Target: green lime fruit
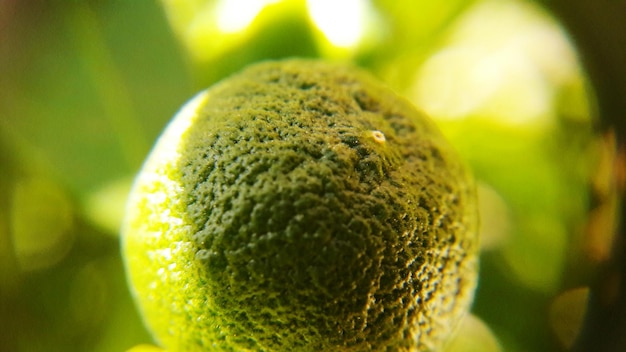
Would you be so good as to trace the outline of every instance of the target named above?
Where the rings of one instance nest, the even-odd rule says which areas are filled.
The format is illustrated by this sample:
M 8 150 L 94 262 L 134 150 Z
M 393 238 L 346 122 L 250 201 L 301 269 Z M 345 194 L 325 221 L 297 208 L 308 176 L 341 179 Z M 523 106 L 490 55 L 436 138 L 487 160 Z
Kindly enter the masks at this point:
M 353 68 L 311 60 L 294 59 L 257 64 L 199 94 L 177 114 L 157 143 L 137 179 L 130 196 L 123 232 L 123 252 L 132 291 L 148 326 L 160 344 L 170 351 L 428 351 L 439 347 L 471 305 L 477 274 L 477 212 L 472 178 L 429 119 L 369 75 Z

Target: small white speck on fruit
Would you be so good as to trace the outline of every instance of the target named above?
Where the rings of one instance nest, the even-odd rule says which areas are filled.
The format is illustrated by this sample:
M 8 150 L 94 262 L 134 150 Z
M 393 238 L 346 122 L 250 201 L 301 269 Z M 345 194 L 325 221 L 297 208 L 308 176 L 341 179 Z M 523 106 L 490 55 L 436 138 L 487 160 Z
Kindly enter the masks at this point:
M 373 137 L 375 141 L 376 142 L 381 144 L 385 143 L 386 139 L 384 134 L 381 131 L 375 130 L 371 132 Z

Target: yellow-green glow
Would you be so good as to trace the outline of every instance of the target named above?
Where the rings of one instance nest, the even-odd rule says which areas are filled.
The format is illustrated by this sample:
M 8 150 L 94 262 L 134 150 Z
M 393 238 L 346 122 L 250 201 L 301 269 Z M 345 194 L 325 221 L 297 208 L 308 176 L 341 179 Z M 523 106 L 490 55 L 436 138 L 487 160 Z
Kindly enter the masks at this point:
M 445 348 L 445 352 L 473 352 L 477 351 L 486 352 L 498 352 L 503 351 L 498 339 L 487 324 L 478 317 L 474 315 L 467 315 L 461 322 L 456 335 Z
M 479 214 L 481 214 L 480 232 L 481 244 L 481 250 L 485 251 L 501 248 L 511 236 L 511 229 L 512 225 L 510 212 L 511 212 L 506 202 L 496 190 L 486 183 L 479 183 L 477 189 L 479 204 Z
M 216 23 L 219 30 L 225 33 L 233 33 L 246 29 L 266 5 L 278 2 L 280 0 L 222 0 L 217 3 L 215 11 Z
M 72 209 L 71 204 L 65 193 L 55 184 L 45 179 L 34 178 L 20 180 L 15 186 L 12 202 L 10 224 L 14 252 L 22 270 L 31 270 L 49 267 L 61 260 L 70 248 L 73 239 L 70 232 L 73 224 Z
M 452 120 L 478 116 L 513 125 L 548 122 L 553 118 L 554 98 L 559 87 L 575 81 L 580 74 L 575 54 L 563 32 L 555 23 L 536 8 L 524 3 L 509 1 L 487 1 L 475 7 L 455 25 L 442 49 L 429 58 L 417 74 L 411 93 L 414 101 L 421 106 L 435 118 Z
M 195 61 L 201 62 L 209 60 L 243 43 L 251 33 L 249 29 L 252 23 L 266 6 L 280 1 L 278 0 L 187 0 L 162 0 L 169 22 Z
M 104 185 L 88 196 L 84 203 L 85 215 L 96 225 L 103 229 L 107 230 L 106 232 L 117 237 L 120 228 L 128 193 L 129 193 L 131 185 L 131 179 L 127 178 L 118 179 Z
M 152 345 L 142 344 L 143 345 L 139 345 L 135 346 L 127 351 L 128 352 L 166 352 L 166 351 L 156 346 Z
M 322 57 L 337 58 L 347 58 L 355 56 L 360 51 L 370 49 L 384 36 L 385 27 L 381 17 L 369 0 L 344 0 L 340 1 L 324 0 L 162 0 L 170 23 L 195 62 L 206 62 L 219 57 L 225 53 L 250 44 L 259 32 L 259 23 L 271 23 L 280 26 L 281 22 L 288 22 L 290 18 L 300 15 L 302 10 L 307 18 L 303 19 L 305 26 L 309 26 L 314 34 L 317 48 Z M 271 18 L 276 9 L 280 9 L 281 17 Z
M 312 20 L 319 30 L 321 30 L 330 43 L 335 46 L 348 48 L 358 45 L 364 34 L 368 19 L 371 15 L 372 10 L 367 1 L 359 0 L 345 0 L 341 1 L 327 0 L 307 0 L 307 6 Z

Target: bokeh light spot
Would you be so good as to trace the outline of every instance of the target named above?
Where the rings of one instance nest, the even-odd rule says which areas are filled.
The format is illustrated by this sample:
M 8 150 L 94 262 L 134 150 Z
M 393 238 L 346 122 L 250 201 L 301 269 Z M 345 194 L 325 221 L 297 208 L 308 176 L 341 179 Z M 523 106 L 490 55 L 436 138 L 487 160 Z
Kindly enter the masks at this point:
M 11 210 L 11 228 L 14 251 L 18 262 L 22 270 L 31 270 L 49 267 L 62 259 L 70 249 L 72 241 L 71 231 L 73 220 L 71 203 L 62 189 L 48 179 L 33 178 L 18 181 L 14 189 Z
M 132 179 L 128 178 L 123 178 L 106 184 L 102 187 L 89 195 L 86 200 L 84 206 L 85 212 L 88 218 L 96 225 L 110 234 L 116 236 L 118 235 L 125 209 L 126 200 L 132 184 Z
M 477 116 L 509 125 L 536 124 L 544 125 L 554 117 L 554 102 L 556 93 L 563 85 L 572 84 L 580 75 L 574 50 L 560 27 L 537 8 L 528 4 L 514 1 L 485 1 L 476 6 L 461 18 L 451 30 L 442 49 L 430 57 L 418 72 L 410 94 L 416 103 L 437 119 L 454 120 Z
M 314 23 L 324 34 L 329 41 L 334 45 L 338 47 L 353 47 L 359 44 L 364 34 L 368 19 L 371 15 L 372 10 L 367 1 L 361 0 L 344 0 L 340 1 L 328 0 L 308 0 L 307 5 L 310 15 Z
M 246 29 L 263 9 L 266 6 L 279 1 L 280 0 L 222 0 L 217 3 L 216 10 L 216 19 L 218 29 L 225 33 L 234 33 Z

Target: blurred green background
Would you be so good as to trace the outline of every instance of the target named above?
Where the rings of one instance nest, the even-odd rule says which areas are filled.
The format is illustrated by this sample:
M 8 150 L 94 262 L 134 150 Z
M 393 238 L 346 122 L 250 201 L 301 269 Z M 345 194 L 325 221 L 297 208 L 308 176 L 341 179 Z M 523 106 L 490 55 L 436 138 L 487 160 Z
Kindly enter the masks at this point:
M 473 170 L 479 183 L 483 242 L 480 281 L 470 323 L 478 347 L 456 343 L 456 351 L 564 351 L 572 343 L 586 304 L 588 286 L 600 265 L 609 260 L 617 206 L 613 176 L 616 138 L 610 133 L 599 133 L 595 97 L 570 38 L 551 15 L 534 3 L 515 0 L 390 1 L 374 0 L 151 0 L 135 1 L 107 0 L 44 1 L 0 0 L 0 347 L 0 351 L 125 351 L 136 345 L 153 343 L 134 307 L 125 281 L 118 236 L 127 192 L 150 147 L 177 109 L 198 91 L 254 61 L 291 56 L 321 57 L 364 67 L 432 116 Z

